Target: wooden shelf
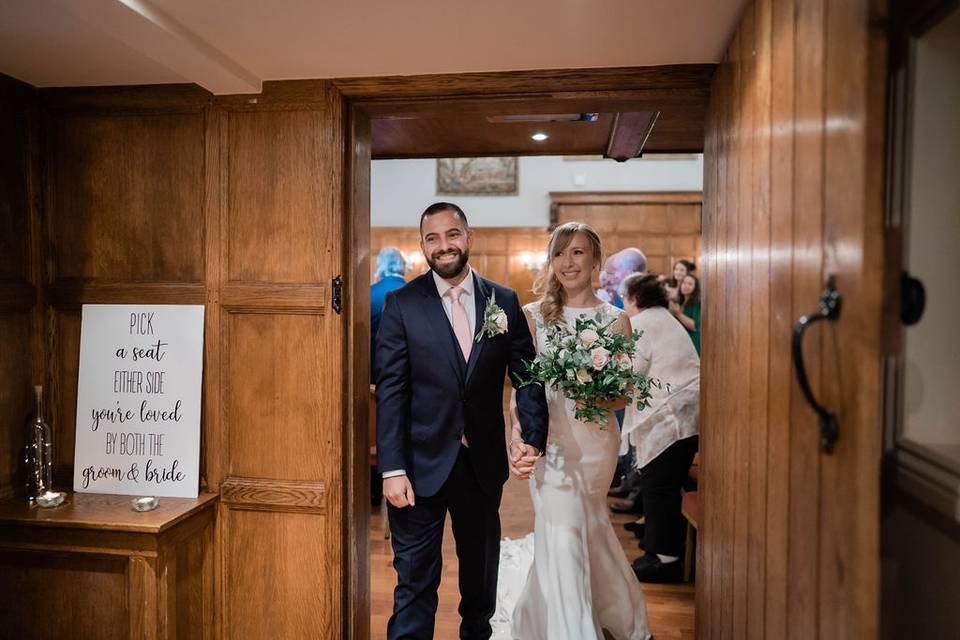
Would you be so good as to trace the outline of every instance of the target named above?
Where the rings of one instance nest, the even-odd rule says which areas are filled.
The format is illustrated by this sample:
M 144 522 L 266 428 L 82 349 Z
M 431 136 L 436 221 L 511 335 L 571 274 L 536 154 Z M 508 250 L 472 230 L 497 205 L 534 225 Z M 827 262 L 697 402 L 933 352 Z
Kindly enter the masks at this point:
M 201 494 L 197 499 L 183 498 L 159 498 L 159 505 L 155 510 L 147 512 L 136 512 L 131 509 L 130 502 L 135 496 L 77 493 L 69 492 L 64 503 L 56 508 L 31 507 L 21 496 L 0 503 L 0 525 L 10 525 L 102 530 L 157 534 L 164 532 L 199 511 L 214 506 L 218 494 Z

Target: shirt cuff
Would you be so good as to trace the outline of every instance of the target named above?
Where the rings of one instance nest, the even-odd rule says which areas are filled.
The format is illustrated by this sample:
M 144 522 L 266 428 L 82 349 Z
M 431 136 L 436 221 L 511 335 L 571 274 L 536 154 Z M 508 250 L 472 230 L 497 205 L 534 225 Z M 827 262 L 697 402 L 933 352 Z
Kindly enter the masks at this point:
M 382 473 L 382 479 L 386 479 L 392 477 L 405 476 L 406 474 L 405 470 L 394 470 Z

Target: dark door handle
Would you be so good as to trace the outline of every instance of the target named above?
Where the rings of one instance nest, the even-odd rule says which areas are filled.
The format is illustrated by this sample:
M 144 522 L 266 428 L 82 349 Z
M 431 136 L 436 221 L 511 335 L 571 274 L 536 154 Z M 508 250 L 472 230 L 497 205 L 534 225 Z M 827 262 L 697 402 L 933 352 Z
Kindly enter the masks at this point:
M 910 326 L 918 323 L 924 313 L 926 300 L 925 288 L 922 282 L 904 270 L 901 277 L 901 322 L 905 325 Z
M 813 323 L 825 319 L 832 320 L 839 317 L 841 306 L 841 297 L 835 288 L 835 277 L 831 274 L 821 295 L 819 309 L 814 313 L 800 317 L 794 328 L 792 338 L 792 348 L 794 364 L 799 384 L 806 399 L 819 417 L 820 423 L 821 449 L 826 453 L 831 453 L 838 436 L 838 426 L 835 415 L 829 411 L 816 400 L 810 387 L 803 360 L 802 343 L 805 330 Z

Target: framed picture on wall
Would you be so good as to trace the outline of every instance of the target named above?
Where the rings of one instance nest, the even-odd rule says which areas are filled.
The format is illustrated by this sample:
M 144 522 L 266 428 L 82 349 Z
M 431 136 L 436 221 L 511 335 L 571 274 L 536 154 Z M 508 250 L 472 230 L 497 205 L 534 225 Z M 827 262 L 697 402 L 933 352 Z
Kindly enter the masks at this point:
M 518 195 L 518 161 L 516 157 L 491 157 L 487 158 L 443 158 L 437 160 L 437 195 L 509 196 Z

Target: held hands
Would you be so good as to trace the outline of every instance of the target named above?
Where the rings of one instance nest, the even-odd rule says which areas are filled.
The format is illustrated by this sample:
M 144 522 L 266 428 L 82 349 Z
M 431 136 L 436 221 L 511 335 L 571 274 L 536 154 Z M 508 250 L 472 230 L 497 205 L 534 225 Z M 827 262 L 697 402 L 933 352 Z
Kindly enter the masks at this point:
M 521 479 L 528 479 L 533 474 L 535 462 L 540 455 L 539 450 L 531 445 L 524 443 L 518 439 L 510 441 L 509 452 L 509 466 L 514 475 Z
M 394 507 L 401 508 L 415 505 L 414 491 L 411 483 L 406 475 L 389 477 L 383 480 L 383 494 Z

